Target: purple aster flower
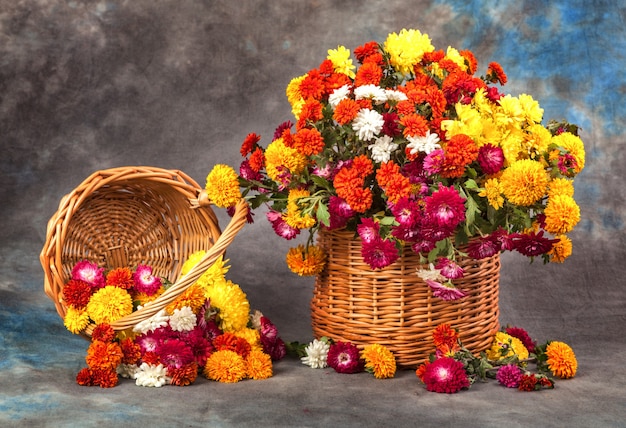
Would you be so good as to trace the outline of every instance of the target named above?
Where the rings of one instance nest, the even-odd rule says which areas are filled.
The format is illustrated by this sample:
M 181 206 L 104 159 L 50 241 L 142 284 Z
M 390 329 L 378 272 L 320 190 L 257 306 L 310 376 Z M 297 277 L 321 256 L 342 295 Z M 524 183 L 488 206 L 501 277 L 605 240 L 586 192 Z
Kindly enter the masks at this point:
M 509 364 L 499 368 L 496 375 L 496 380 L 502 385 L 508 388 L 518 388 L 522 378 L 523 374 L 522 370 L 518 366 L 513 364 Z

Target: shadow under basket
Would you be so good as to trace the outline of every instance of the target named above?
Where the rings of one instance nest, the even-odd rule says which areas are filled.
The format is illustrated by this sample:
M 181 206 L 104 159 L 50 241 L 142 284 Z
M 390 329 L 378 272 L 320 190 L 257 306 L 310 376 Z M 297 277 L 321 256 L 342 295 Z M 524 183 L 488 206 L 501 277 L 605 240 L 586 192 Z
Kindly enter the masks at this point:
M 125 330 L 152 316 L 172 302 L 191 285 L 220 257 L 246 222 L 248 206 L 244 200 L 240 201 L 226 229 L 222 233 L 215 214 L 209 205 L 198 203 L 202 190 L 196 182 L 181 171 L 147 167 L 119 167 L 95 172 L 61 200 L 57 211 L 48 222 L 46 241 L 39 258 L 45 273 L 44 290 L 54 303 L 61 318 L 65 318 L 68 308 L 62 294 L 64 286 L 71 277 L 72 267 L 81 260 L 88 260 L 108 270 L 120 267 L 136 268 L 140 264 L 152 266 L 154 275 L 174 283 L 163 294 L 140 309 L 110 324 L 115 331 Z M 204 257 L 185 275 L 180 277 L 181 267 L 190 255 L 198 251 L 205 251 Z M 95 325 L 91 324 L 81 333 L 89 338 Z
M 383 269 L 374 271 L 362 260 L 360 240 L 351 232 L 341 231 L 323 231 L 318 234 L 318 243 L 325 251 L 328 257 L 325 270 L 316 277 L 311 305 L 311 312 L 313 332 L 316 338 L 326 336 L 336 341 L 351 342 L 361 348 L 370 344 L 383 344 L 392 351 L 400 368 L 417 368 L 435 349 L 432 338 L 432 330 L 439 325 L 445 323 L 458 330 L 462 344 L 475 354 L 489 348 L 494 334 L 500 329 L 498 298 L 499 291 L 500 255 L 482 259 L 462 258 L 456 262 L 465 270 L 464 278 L 454 281 L 456 287 L 466 293 L 466 297 L 453 301 L 445 301 L 433 296 L 429 286 L 416 274 L 417 269 L 428 269 L 419 263 L 419 256 L 407 247 L 397 262 Z

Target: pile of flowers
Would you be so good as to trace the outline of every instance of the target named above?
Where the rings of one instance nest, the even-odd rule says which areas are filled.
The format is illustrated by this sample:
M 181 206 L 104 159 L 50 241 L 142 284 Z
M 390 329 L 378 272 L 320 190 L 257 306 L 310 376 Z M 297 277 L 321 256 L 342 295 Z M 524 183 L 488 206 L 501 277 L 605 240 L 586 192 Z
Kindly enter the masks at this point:
M 554 377 L 565 379 L 574 377 L 577 370 L 577 360 L 572 348 L 563 342 L 549 341 L 539 347 L 524 329 L 517 327 L 508 327 L 496 334 L 490 348 L 476 357 L 462 345 L 457 332 L 447 324 L 442 324 L 433 330 L 432 335 L 436 351 L 416 370 L 416 375 L 425 385 L 428 391 L 443 393 L 453 393 L 469 388 L 474 382 L 496 379 L 499 384 L 508 388 L 515 388 L 521 391 L 532 391 L 554 388 Z M 536 366 L 534 373 L 529 367 L 533 362 Z
M 253 132 L 246 136 L 240 150 L 243 159 L 238 173 L 228 165 L 216 165 L 207 176 L 208 198 L 218 206 L 232 208 L 243 195 L 254 208 L 266 204 L 268 218 L 277 234 L 290 241 L 304 229 L 310 231 L 307 244 L 290 249 L 286 259 L 291 270 L 300 275 L 315 275 L 324 268 L 325 253 L 315 245 L 313 237 L 319 231 L 347 228 L 361 238 L 363 259 L 373 269 L 381 269 L 395 262 L 404 249 L 421 255 L 425 264 L 431 263 L 439 283 L 454 289 L 453 280 L 464 274 L 454 262 L 459 254 L 481 259 L 506 250 L 518 252 L 532 259 L 541 256 L 545 262 L 562 262 L 572 253 L 572 244 L 567 235 L 580 220 L 580 210 L 574 198 L 573 178 L 585 167 L 585 150 L 576 125 L 552 121 L 543 126 L 543 110 L 533 96 L 504 94 L 499 87 L 507 82 L 506 74 L 497 62 L 491 62 L 479 77 L 477 60 L 471 51 L 448 47 L 446 51 L 435 49 L 428 35 L 412 29 L 390 34 L 382 44 L 371 41 L 354 49 L 355 66 L 350 51 L 343 46 L 329 50 L 327 58 L 317 67 L 290 81 L 285 91 L 296 120 L 279 124 L 267 148 L 259 144 L 261 137 Z
M 79 334 L 90 324 L 95 324 L 86 358 L 87 367 L 81 369 L 77 376 L 77 384 L 89 386 L 112 387 L 117 385 L 120 377 L 134 379 L 138 386 L 160 387 L 168 384 L 182 386 L 194 383 L 198 375 L 220 382 L 231 383 L 246 379 L 265 379 L 273 375 L 273 362 L 282 359 L 286 354 L 286 345 L 279 336 L 275 325 L 258 311 L 252 313 L 246 296 L 239 286 L 224 277 L 230 268 L 221 256 L 198 280 L 171 303 L 151 317 L 124 331 L 115 331 L 110 324 L 140 308 L 163 293 L 168 286 L 167 282 L 153 275 L 151 266 L 140 265 L 133 271 L 128 268 L 117 268 L 106 272 L 90 261 L 81 261 L 73 268 L 70 279 L 63 288 L 63 298 L 68 308 L 64 323 L 71 332 Z M 205 253 L 200 251 L 191 255 L 182 268 L 181 275 L 187 274 Z

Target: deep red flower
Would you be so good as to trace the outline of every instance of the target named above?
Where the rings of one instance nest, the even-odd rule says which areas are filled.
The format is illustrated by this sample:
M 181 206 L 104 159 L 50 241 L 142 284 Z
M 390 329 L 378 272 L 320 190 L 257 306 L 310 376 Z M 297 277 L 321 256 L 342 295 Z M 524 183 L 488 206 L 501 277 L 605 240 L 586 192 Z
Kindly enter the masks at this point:
M 469 388 L 470 384 L 468 377 L 464 369 L 463 363 L 450 357 L 443 357 L 438 359 L 426 366 L 423 378 L 425 384 L 428 391 L 443 393 L 455 393 L 464 388 Z
M 194 361 L 190 363 L 178 368 L 168 367 L 167 372 L 168 376 L 171 377 L 171 384 L 178 386 L 186 386 L 192 384 L 197 379 L 198 371 L 198 363 Z
M 77 309 L 82 309 L 87 305 L 94 290 L 89 283 L 81 280 L 72 279 L 64 285 L 62 292 L 63 294 L 63 299 L 66 304 Z
M 534 231 L 526 234 L 520 234 L 515 237 L 514 244 L 516 250 L 523 255 L 528 257 L 532 257 L 547 253 L 551 250 L 554 244 L 555 244 L 561 241 L 558 239 L 551 239 L 543 236 L 544 232 L 540 231 L 538 234 Z
M 518 327 L 507 327 L 505 330 L 507 334 L 514 337 L 519 339 L 524 345 L 527 349 L 529 353 L 534 353 L 535 351 L 536 344 L 525 329 Z
M 537 384 L 538 380 L 534 374 L 525 374 L 521 377 L 520 382 L 518 388 L 521 391 L 535 391 Z
M 484 238 L 479 238 L 471 241 L 468 245 L 468 255 L 472 258 L 476 259 L 480 259 L 490 257 L 500 252 L 501 246 L 493 239 L 488 237 Z
M 156 352 L 161 362 L 165 367 L 178 369 L 195 361 L 195 357 L 190 346 L 182 340 L 174 339 L 170 339 L 160 345 Z
M 447 187 L 440 184 L 439 189 L 432 194 L 424 199 L 424 208 L 426 216 L 433 220 L 438 227 L 446 229 L 453 229 L 465 219 L 465 200 L 453 186 Z
M 356 345 L 349 342 L 343 342 L 339 341 L 331 345 L 327 357 L 327 364 L 339 373 L 348 373 L 346 374 L 357 373 L 363 371 L 364 363 L 360 358 L 360 352 Z
M 478 156 L 477 160 L 481 168 L 485 174 L 495 174 L 501 170 L 503 166 L 504 162 L 504 156 L 503 152 L 501 148 L 488 143 L 484 145 L 479 148 Z
M 91 341 L 99 340 L 108 343 L 112 342 L 115 338 L 116 334 L 113 328 L 108 324 L 104 323 L 96 326 L 92 332 Z
M 378 237 L 370 242 L 362 242 L 361 250 L 361 254 L 365 263 L 366 263 L 373 269 L 381 269 L 394 263 L 399 257 L 398 249 L 396 247 L 395 241 Z

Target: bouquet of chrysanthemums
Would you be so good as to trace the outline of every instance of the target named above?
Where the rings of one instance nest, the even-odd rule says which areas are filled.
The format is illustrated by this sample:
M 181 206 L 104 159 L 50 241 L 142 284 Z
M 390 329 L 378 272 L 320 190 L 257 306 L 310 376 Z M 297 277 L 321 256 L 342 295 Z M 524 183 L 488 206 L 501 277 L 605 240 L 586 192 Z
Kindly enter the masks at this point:
M 151 317 L 124 331 L 115 331 L 109 324 L 140 308 L 163 293 L 170 284 L 153 274 L 150 266 L 140 265 L 134 271 L 126 267 L 113 269 L 107 272 L 92 262 L 85 260 L 76 264 L 69 280 L 63 289 L 63 297 L 68 307 L 64 321 L 67 328 L 74 333 L 81 333 L 89 323 L 95 323 L 86 357 L 87 366 L 78 373 L 77 382 L 81 385 L 108 387 L 117 386 L 120 377 L 134 379 L 137 385 L 159 387 L 168 384 L 183 386 L 193 383 L 200 373 L 209 379 L 229 383 L 247 379 L 265 379 L 273 375 L 273 361 L 282 359 L 286 353 L 286 347 L 273 323 L 257 311 L 251 313 L 246 295 L 238 285 L 224 277 L 229 268 L 221 256 L 198 280 L 171 303 Z M 187 274 L 205 253 L 201 251 L 192 254 L 182 268 L 181 275 Z
M 380 269 L 395 262 L 405 247 L 419 254 L 453 287 L 452 280 L 462 275 L 454 262 L 460 251 L 478 260 L 510 249 L 532 258 L 540 256 L 546 261 L 562 262 L 572 252 L 572 244 L 567 235 L 580 220 L 580 210 L 574 199 L 573 179 L 585 166 L 585 151 L 576 126 L 566 122 L 542 124 L 544 111 L 531 95 L 514 96 L 500 91 L 508 78 L 498 62 L 491 62 L 479 77 L 477 60 L 471 51 L 448 47 L 446 51 L 434 48 L 428 35 L 413 29 L 390 34 L 382 44 L 372 41 L 356 48 L 353 54 L 343 46 L 330 50 L 320 65 L 288 83 L 286 93 L 296 120 L 279 124 L 268 146 L 262 148 L 259 135 L 250 133 L 239 150 L 244 158 L 238 173 L 226 165 L 216 165 L 207 176 L 208 198 L 218 206 L 231 207 L 243 196 L 255 207 L 267 204 L 267 217 L 277 234 L 289 240 L 308 228 L 311 239 L 288 252 L 287 265 L 299 275 L 315 275 L 323 269 L 326 257 L 311 238 L 319 231 L 345 228 L 361 238 L 363 259 L 373 269 Z

